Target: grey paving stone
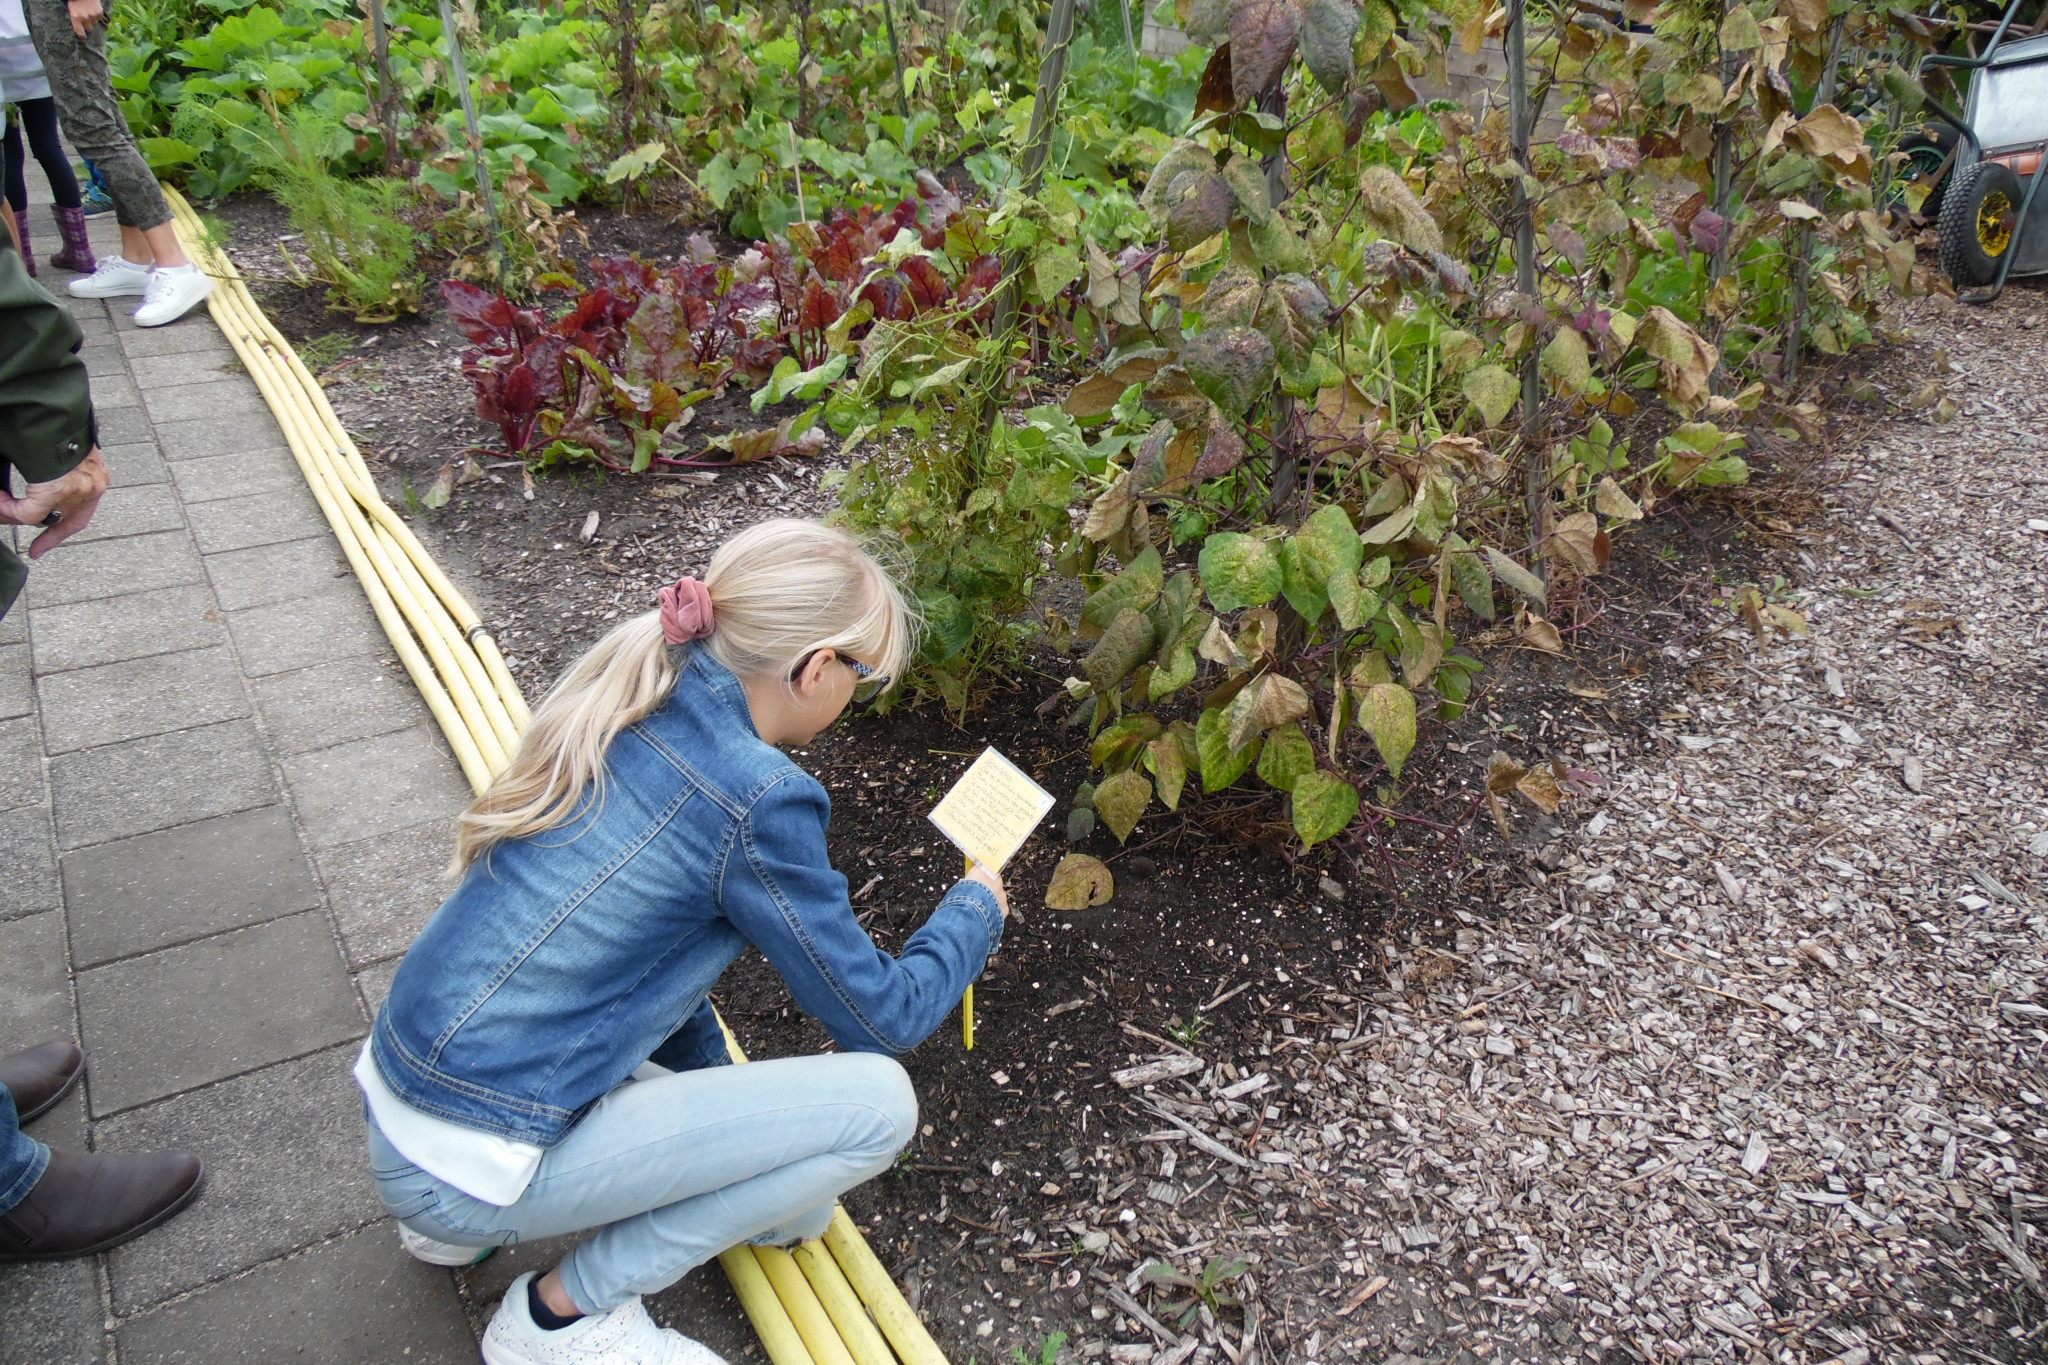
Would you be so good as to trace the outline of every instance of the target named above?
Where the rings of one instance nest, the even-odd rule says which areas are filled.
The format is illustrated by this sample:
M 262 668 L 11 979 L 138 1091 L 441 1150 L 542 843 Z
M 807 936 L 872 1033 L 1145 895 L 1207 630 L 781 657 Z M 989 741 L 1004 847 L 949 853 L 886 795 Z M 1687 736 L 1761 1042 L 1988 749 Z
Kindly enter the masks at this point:
M 117 342 L 107 342 L 101 344 L 81 347 L 77 354 L 86 365 L 89 378 L 94 381 L 113 376 L 126 376 L 129 372 L 125 354 Z
M 0 812 L 0 920 L 12 919 L 60 907 L 61 899 L 48 810 L 39 803 Z
M 218 419 L 227 415 L 254 413 L 268 415 L 270 408 L 250 377 L 242 376 L 168 388 L 151 388 L 144 396 L 144 404 L 152 420 L 159 424 Z
M 273 773 L 253 722 L 243 719 L 60 755 L 49 763 L 59 849 L 70 850 L 273 803 L 278 799 Z
M 0 1365 L 96 1365 L 109 1359 L 93 1260 L 89 1259 L 10 1265 L 0 1277 L 0 1320 L 8 1325 L 0 1338 Z
M 209 586 L 202 582 L 145 592 L 38 609 L 33 612 L 35 653 L 41 671 L 45 674 L 222 644 L 228 639 Z
M 0 719 L 8 719 L 29 714 L 34 708 L 34 701 L 28 644 L 0 645 Z
M 407 828 L 434 819 L 452 820 L 472 795 L 438 730 L 428 724 L 406 730 L 344 744 L 285 760 L 285 779 L 311 847 L 322 850 Z
M 0 1056 L 46 1041 L 76 1037 L 65 948 L 63 914 L 48 912 L 0 924 Z
M 152 390 L 234 380 L 247 381 L 247 372 L 231 349 L 224 345 L 220 351 L 200 351 L 147 356 L 139 355 L 127 361 L 128 370 L 137 385 L 144 389 Z
M 245 675 L 252 679 L 369 653 L 389 654 L 392 648 L 361 591 L 352 578 L 331 581 L 318 595 L 228 613 L 227 623 Z
M 231 613 L 248 608 L 309 598 L 335 585 L 333 580 L 351 576 L 346 560 L 331 534 L 318 537 L 208 555 L 205 563 L 220 605 Z
M 142 394 L 131 380 L 124 374 L 116 374 L 89 380 L 90 395 L 96 415 L 103 424 L 107 413 L 115 409 L 135 407 L 142 403 Z
M 375 655 L 367 655 L 258 679 L 250 686 L 265 722 L 273 753 L 288 756 L 427 723 L 431 717 L 407 673 L 395 664 L 385 667 Z
M 285 806 L 273 805 L 73 852 L 62 861 L 62 876 L 74 962 L 82 967 L 319 907 L 319 893 Z
M 360 1037 L 366 1030 L 324 914 L 306 913 L 86 970 L 76 978 L 83 1040 L 91 1056 L 89 1099 L 96 1118 Z
M 178 462 L 174 475 L 180 496 L 188 505 L 226 498 L 241 498 L 254 494 L 306 489 L 305 478 L 288 449 L 282 447 Z
M 109 466 L 112 487 L 121 487 L 167 483 L 170 477 L 167 466 L 153 440 L 113 446 L 101 445 L 102 456 Z
M 176 493 L 168 483 L 129 485 L 115 483 L 108 488 L 85 531 L 76 532 L 66 543 L 75 546 L 106 539 L 182 529 L 185 525 L 184 513 Z
M 153 428 L 147 413 L 139 407 L 112 408 L 97 418 L 98 436 L 102 448 L 152 440 Z
M 154 329 L 130 329 L 120 332 L 115 340 L 130 359 L 176 354 L 219 352 L 219 360 L 197 362 L 202 365 L 221 363 L 235 356 L 231 345 L 217 329 L 208 327 L 171 327 Z
M 207 1166 L 205 1191 L 187 1210 L 149 1236 L 111 1251 L 108 1266 L 116 1314 L 126 1313 L 386 1217 L 368 1169 L 361 1095 L 350 1073 L 359 1050 L 344 1046 L 271 1067 L 109 1119 L 98 1126 L 95 1135 L 104 1149 L 135 1151 L 178 1149 L 204 1153 Z M 389 1222 L 383 1232 L 396 1241 Z
M 122 1365 L 265 1365 L 292 1360 L 389 1365 L 474 1365 L 477 1349 L 449 1275 L 405 1256 L 390 1225 L 381 1223 L 122 1323 L 116 1335 Z
M 302 483 L 297 487 L 196 504 L 188 509 L 195 536 L 203 555 L 330 534 L 330 527 L 312 494 Z
M 428 919 L 454 887 L 443 875 L 454 850 L 454 822 L 437 819 L 403 830 L 324 851 L 315 858 L 352 968 L 403 955 Z
M 45 752 L 53 755 L 211 724 L 250 714 L 250 703 L 231 651 L 224 646 L 126 661 L 38 677 L 37 687 L 42 709 Z
M 154 429 L 160 447 L 168 460 L 210 457 L 278 446 L 284 439 L 278 424 L 268 411 L 244 411 L 212 419 L 158 422 Z
M 11 810 L 28 806 L 42 808 L 45 797 L 40 731 L 36 718 L 29 716 L 0 722 L 0 810 Z
M 388 994 L 398 966 L 401 959 L 393 958 L 373 965 L 356 974 L 353 980 L 368 1016 L 374 1018 Z
M 198 552 L 187 532 L 177 531 L 65 545 L 62 560 L 32 568 L 24 597 L 32 609 L 200 582 L 204 576 Z
M 26 600 L 22 600 L 18 604 L 21 609 L 11 611 L 9 615 L 0 619 L 0 644 L 12 644 L 23 643 L 28 641 Z M 12 533 L 19 528 L 8 527 L 6 529 L 10 536 L 10 545 Z

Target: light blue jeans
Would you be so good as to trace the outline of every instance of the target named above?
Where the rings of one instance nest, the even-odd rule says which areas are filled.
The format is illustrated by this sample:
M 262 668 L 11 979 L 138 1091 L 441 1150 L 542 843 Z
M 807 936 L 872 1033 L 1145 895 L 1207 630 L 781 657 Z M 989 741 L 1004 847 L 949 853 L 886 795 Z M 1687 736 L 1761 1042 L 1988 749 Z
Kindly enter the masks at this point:
M 838 1194 L 885 1171 L 916 1131 L 917 1105 L 910 1079 L 892 1058 L 855 1052 L 776 1060 L 682 1072 L 623 1085 L 600 1100 L 546 1155 L 519 1202 L 502 1208 L 470 1197 L 405 1160 L 371 1121 L 368 1131 L 372 1169 L 383 1203 L 400 1222 L 427 1237 L 459 1245 L 496 1246 L 596 1229 L 562 1264 L 563 1286 L 578 1309 L 595 1314 L 667 1287 L 710 1258 L 738 1243 L 793 1244 L 823 1234 Z

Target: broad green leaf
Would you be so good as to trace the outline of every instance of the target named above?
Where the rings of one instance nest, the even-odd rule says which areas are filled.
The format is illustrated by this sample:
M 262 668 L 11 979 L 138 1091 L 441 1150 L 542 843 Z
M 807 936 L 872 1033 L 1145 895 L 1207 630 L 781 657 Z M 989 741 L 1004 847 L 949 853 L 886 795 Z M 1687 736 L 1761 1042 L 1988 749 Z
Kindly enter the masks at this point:
M 1306 849 L 1339 833 L 1356 817 L 1360 804 L 1360 796 L 1355 786 L 1333 773 L 1315 771 L 1302 775 L 1292 790 L 1293 823 Z
M 1305 521 L 1295 538 L 1301 548 L 1305 563 L 1325 582 L 1340 576 L 1355 576 L 1363 562 L 1363 544 L 1343 506 L 1331 502 L 1320 508 Z
M 1283 570 L 1269 543 L 1235 532 L 1224 532 L 1208 536 L 1198 558 L 1198 571 L 1213 609 L 1223 613 L 1241 608 L 1263 606 L 1282 590 Z
M 1254 255 L 1260 265 L 1277 272 L 1306 272 L 1316 268 L 1316 258 L 1302 237 L 1291 227 L 1280 213 L 1276 212 L 1264 226 L 1251 225 L 1248 235 Z
M 1163 653 L 1152 673 L 1148 685 L 1148 698 L 1154 702 L 1163 700 L 1194 680 L 1198 667 L 1195 651 L 1196 636 L 1182 635 L 1170 650 Z
M 1166 242 L 1169 251 L 1186 252 L 1221 233 L 1228 225 L 1234 199 L 1224 179 L 1213 170 L 1196 170 L 1183 173 L 1167 191 Z
M 1302 55 L 1315 78 L 1330 95 L 1341 95 L 1349 85 L 1353 71 L 1354 43 L 1360 24 L 1360 12 L 1350 0 L 1307 0 L 1299 43 Z
M 1353 573 L 1333 576 L 1327 583 L 1330 602 L 1340 627 L 1347 631 L 1359 629 L 1377 615 L 1381 604 L 1379 595 L 1361 585 L 1360 575 Z
M 1156 224 L 1164 224 L 1168 209 L 1167 192 L 1180 175 L 1191 170 L 1203 170 L 1213 173 L 1216 169 L 1215 156 L 1207 149 L 1194 141 L 1182 141 L 1176 143 L 1155 165 L 1140 198 L 1141 205 Z
M 1240 155 L 1233 158 L 1224 168 L 1222 174 L 1233 195 L 1241 216 L 1254 226 L 1266 226 L 1271 220 L 1272 208 L 1265 172 L 1254 157 Z
M 1486 552 L 1487 559 L 1495 576 L 1510 588 L 1541 608 L 1545 606 L 1547 594 L 1543 577 L 1527 569 L 1497 549 L 1488 546 Z
M 1196 733 L 1200 767 L 1204 792 L 1214 793 L 1229 788 L 1256 761 L 1261 742 L 1258 736 L 1242 748 L 1232 748 L 1228 736 L 1229 723 L 1226 708 L 1205 709 L 1197 724 Z
M 1255 321 L 1256 328 L 1272 345 L 1277 364 L 1282 371 L 1299 371 L 1308 365 L 1318 340 L 1328 328 L 1333 311 L 1327 295 L 1313 281 L 1301 274 L 1284 274 L 1278 277 L 1262 298 Z
M 1580 332 L 1568 326 L 1561 327 L 1551 342 L 1544 348 L 1539 359 L 1539 370 L 1556 381 L 1560 392 L 1566 396 L 1573 396 L 1584 392 L 1592 380 L 1587 342 Z
M 1271 786 L 1284 791 L 1292 791 L 1297 781 L 1304 775 L 1315 770 L 1316 753 L 1298 724 L 1291 724 L 1269 734 L 1257 764 L 1257 775 Z
M 1299 720 L 1309 713 L 1310 703 L 1306 691 L 1294 680 L 1275 673 L 1264 673 L 1240 691 L 1227 708 L 1229 720 L 1227 738 L 1233 748 L 1243 748 L 1259 734 Z
M 975 624 L 973 615 L 957 596 L 942 591 L 929 591 L 920 594 L 925 626 L 923 637 L 923 654 L 932 662 L 943 663 L 959 655 L 972 640 Z
M 1368 686 L 1359 697 L 1356 723 L 1370 734 L 1393 780 L 1398 781 L 1404 764 L 1416 741 L 1417 726 L 1415 697 L 1408 689 L 1390 681 Z
M 1391 3 L 1387 0 L 1365 0 L 1360 9 L 1361 23 L 1355 46 L 1355 66 L 1361 64 L 1370 65 L 1375 63 L 1390 39 L 1394 36 L 1398 21 Z
M 1460 330 L 1448 329 L 1437 334 L 1437 344 L 1439 349 L 1442 373 L 1446 375 L 1455 374 L 1476 362 L 1483 353 L 1483 342 L 1474 334 Z
M 1045 897 L 1046 907 L 1062 911 L 1078 911 L 1107 903 L 1114 896 L 1114 880 L 1110 869 L 1098 859 L 1086 854 L 1069 854 L 1064 856 L 1052 875 Z
M 1719 47 L 1728 52 L 1747 52 L 1763 46 L 1764 41 L 1757 20 L 1746 4 L 1738 3 L 1729 7 L 1720 27 Z
M 1198 389 L 1231 417 L 1242 417 L 1272 386 L 1275 374 L 1276 354 L 1272 342 L 1258 331 L 1243 326 L 1206 330 L 1185 342 L 1179 362 Z
M 1095 737 L 1090 750 L 1091 765 L 1096 768 L 1112 765 L 1128 766 L 1136 751 L 1159 736 L 1162 724 L 1154 717 L 1140 714 L 1127 716 L 1105 728 Z
M 1385 545 L 1406 537 L 1415 527 L 1417 512 L 1415 505 L 1411 504 L 1399 509 L 1364 531 L 1361 538 L 1363 544 Z
M 1143 397 L 1145 405 L 1182 429 L 1204 424 L 1213 406 L 1208 398 L 1195 384 L 1183 366 L 1176 364 L 1163 367 L 1145 387 Z
M 1364 652 L 1355 662 L 1347 680 L 1347 685 L 1355 690 L 1361 691 L 1374 685 L 1393 682 L 1391 669 L 1385 654 L 1376 648 Z
M 606 184 L 615 184 L 626 179 L 636 179 L 659 164 L 667 149 L 663 142 L 655 141 L 645 144 L 614 159 L 607 168 L 603 178 Z
M 1282 567 L 1282 593 L 1304 621 L 1312 625 L 1320 619 L 1328 604 L 1325 578 L 1304 563 L 1298 538 L 1290 537 L 1275 544 L 1275 554 Z
M 1232 92 L 1235 103 L 1242 106 L 1254 103 L 1283 69 L 1294 52 L 1303 17 L 1291 0 L 1230 0 L 1230 20 Z
M 1264 283 L 1255 272 L 1244 266 L 1232 264 L 1225 266 L 1213 277 L 1203 295 L 1199 307 L 1205 330 L 1252 326 L 1258 315 L 1260 301 L 1265 289 Z
M 1463 381 L 1461 391 L 1478 409 L 1488 427 L 1498 426 L 1514 408 L 1520 397 L 1520 381 L 1513 373 L 1499 365 L 1489 364 L 1474 370 Z
M 1151 782 L 1141 771 L 1131 769 L 1113 776 L 1098 784 L 1092 808 L 1121 843 L 1127 840 L 1149 804 L 1153 793 Z
M 1492 576 L 1479 556 L 1462 537 L 1452 533 L 1445 537 L 1443 552 L 1446 558 L 1451 579 L 1461 598 L 1474 615 L 1490 623 L 1496 615 Z
M 1083 664 L 1083 672 L 1101 695 L 1106 696 L 1152 655 L 1154 643 L 1154 627 L 1142 612 L 1124 607 L 1112 621 Z
M 1042 249 L 1033 254 L 1033 280 L 1039 300 L 1048 303 L 1056 299 L 1064 288 L 1083 276 L 1084 268 L 1076 248 L 1063 246 Z
M 1118 574 L 1087 599 L 1082 612 L 1083 622 L 1103 630 L 1126 608 L 1145 611 L 1159 598 L 1163 585 L 1163 568 L 1157 547 L 1148 547 Z
M 1167 735 L 1155 740 L 1147 747 L 1146 764 L 1155 777 L 1159 797 L 1169 810 L 1177 811 L 1180 797 L 1186 781 L 1188 766 L 1181 742 L 1176 736 Z

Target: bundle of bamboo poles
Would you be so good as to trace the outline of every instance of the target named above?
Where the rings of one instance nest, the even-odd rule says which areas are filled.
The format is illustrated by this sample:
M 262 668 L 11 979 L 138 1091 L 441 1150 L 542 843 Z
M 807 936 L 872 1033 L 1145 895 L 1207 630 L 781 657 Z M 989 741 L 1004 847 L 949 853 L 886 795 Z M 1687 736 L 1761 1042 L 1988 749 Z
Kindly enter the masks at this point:
M 508 760 L 532 715 L 494 640 L 477 615 L 403 521 L 385 504 L 356 446 L 333 412 L 318 381 L 256 304 L 234 264 L 209 246 L 203 226 L 185 198 L 166 186 L 181 241 L 189 255 L 218 282 L 208 308 L 262 393 L 393 647 L 444 733 L 473 789 L 481 793 Z M 737 1246 L 719 1259 L 774 1365 L 947 1365 L 944 1356 L 841 1207 L 822 1238 L 794 1250 Z M 726 1042 L 735 1063 L 747 1060 L 728 1028 Z

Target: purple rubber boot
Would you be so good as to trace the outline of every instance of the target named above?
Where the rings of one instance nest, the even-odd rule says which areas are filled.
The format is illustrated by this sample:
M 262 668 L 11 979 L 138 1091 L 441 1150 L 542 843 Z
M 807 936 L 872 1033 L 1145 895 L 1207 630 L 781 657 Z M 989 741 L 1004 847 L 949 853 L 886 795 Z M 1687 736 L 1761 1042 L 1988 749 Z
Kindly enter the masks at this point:
M 12 210 L 18 233 L 22 260 L 28 274 L 33 277 L 38 273 L 30 239 L 28 214 L 26 210 Z
M 82 207 L 63 208 L 53 206 L 52 210 L 63 242 L 62 248 L 51 255 L 50 262 L 54 267 L 82 274 L 91 274 L 97 267 L 97 261 L 89 241 L 86 213 Z

